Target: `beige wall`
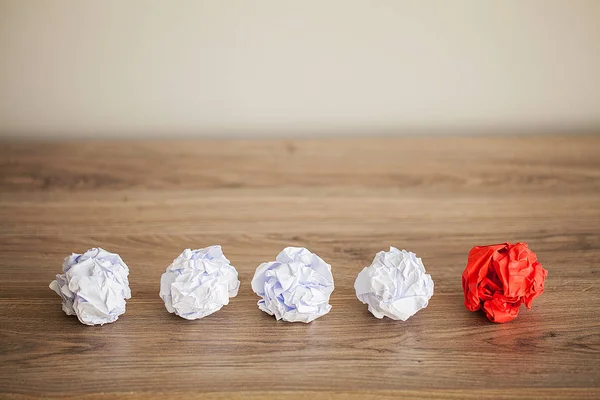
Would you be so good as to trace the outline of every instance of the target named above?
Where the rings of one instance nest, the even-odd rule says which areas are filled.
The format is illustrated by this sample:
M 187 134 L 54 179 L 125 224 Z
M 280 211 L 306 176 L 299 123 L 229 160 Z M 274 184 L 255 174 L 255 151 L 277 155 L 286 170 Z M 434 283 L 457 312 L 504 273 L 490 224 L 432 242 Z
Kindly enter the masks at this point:
M 433 1 L 265 0 L 166 1 L 0 0 L 0 135 L 131 136 L 170 134 L 183 135 L 277 135 L 362 133 L 488 131 L 577 130 L 600 128 L 600 0 Z

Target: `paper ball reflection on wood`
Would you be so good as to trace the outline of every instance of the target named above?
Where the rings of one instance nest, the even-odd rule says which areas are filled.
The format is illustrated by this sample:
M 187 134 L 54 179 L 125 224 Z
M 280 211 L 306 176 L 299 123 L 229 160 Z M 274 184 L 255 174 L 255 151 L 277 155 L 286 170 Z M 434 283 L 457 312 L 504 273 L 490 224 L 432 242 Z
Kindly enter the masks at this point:
M 331 266 L 316 255 L 305 248 L 293 247 L 287 247 L 276 256 L 276 261 L 263 263 L 257 268 L 252 282 L 252 290 L 261 297 L 257 304 L 260 309 L 270 315 L 274 315 L 277 320 L 283 320 L 289 322 L 301 322 L 308 323 L 324 315 L 330 311 L 329 298 L 334 289 L 333 277 L 331 271 Z
M 219 245 L 196 250 L 185 249 L 166 270 L 161 279 L 160 296 L 163 300 L 168 311 L 188 320 L 199 319 L 216 312 L 229 303 L 229 298 L 237 295 L 240 284 L 237 271 L 223 254 L 221 247 Z
M 515 319 L 518 315 L 521 303 L 531 310 L 533 300 L 544 292 L 544 284 L 548 273 L 537 260 L 536 254 L 524 243 L 504 243 L 495 245 L 473 247 L 469 254 L 467 265 L 462 276 L 465 306 L 471 311 L 476 311 L 482 308 L 490 321 L 498 323 L 503 323 Z
M 426 273 L 423 262 L 413 253 L 391 247 L 389 252 L 382 251 L 377 253 L 371 265 L 363 269 L 358 275 L 355 282 L 356 295 L 361 302 L 368 305 L 368 309 L 376 318 L 388 317 L 392 319 L 405 321 L 427 305 L 434 292 L 434 283 L 430 275 Z
M 121 314 L 125 313 L 126 302 L 131 296 L 128 279 L 129 269 L 118 254 L 111 253 L 100 248 L 93 248 L 82 254 L 73 254 L 65 259 L 63 266 L 63 274 L 56 275 L 56 280 L 52 281 L 49 287 L 57 293 L 62 299 L 62 309 L 68 315 L 76 315 L 80 322 L 87 325 L 101 325 L 116 321 Z

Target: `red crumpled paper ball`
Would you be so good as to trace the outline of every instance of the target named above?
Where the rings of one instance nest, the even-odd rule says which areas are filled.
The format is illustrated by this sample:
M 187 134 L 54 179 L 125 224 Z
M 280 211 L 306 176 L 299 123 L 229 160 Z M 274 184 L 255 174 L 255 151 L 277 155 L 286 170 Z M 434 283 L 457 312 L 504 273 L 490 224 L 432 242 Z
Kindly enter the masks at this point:
M 476 246 L 471 249 L 468 258 L 468 262 L 462 276 L 462 283 L 466 308 L 473 312 L 482 308 L 490 321 L 498 323 L 508 322 L 517 317 L 520 305 L 524 303 L 527 308 L 531 309 L 533 299 L 542 294 L 544 290 L 544 283 L 548 273 L 537 260 L 535 253 L 529 249 L 526 243 L 506 243 L 488 246 Z

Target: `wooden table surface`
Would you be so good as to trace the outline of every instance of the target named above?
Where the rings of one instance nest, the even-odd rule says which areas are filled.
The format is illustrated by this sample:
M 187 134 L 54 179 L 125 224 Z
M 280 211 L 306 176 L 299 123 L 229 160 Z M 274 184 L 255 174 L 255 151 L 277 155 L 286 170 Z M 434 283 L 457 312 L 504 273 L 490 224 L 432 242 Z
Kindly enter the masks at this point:
M 600 136 L 491 137 L 243 141 L 63 142 L 2 142 L 0 150 L 0 397 L 18 398 L 40 397 L 221 398 L 357 399 L 410 398 L 600 398 Z M 522 309 L 518 319 L 506 324 L 491 324 L 482 313 L 468 313 L 463 304 L 461 277 L 470 247 L 508 241 L 527 241 L 549 273 L 544 294 L 535 300 L 533 310 Z M 336 288 L 331 298 L 332 312 L 309 324 L 279 322 L 259 310 L 249 283 L 258 264 L 272 259 L 285 246 L 305 246 L 331 264 Z M 119 253 L 130 267 L 131 299 L 119 321 L 100 327 L 85 326 L 62 312 L 59 297 L 47 287 L 67 255 L 97 246 Z M 204 247 L 220 243 L 242 280 L 238 296 L 216 314 L 191 322 L 168 313 L 158 295 L 160 275 L 182 249 Z M 435 293 L 428 307 L 406 322 L 375 319 L 355 297 L 353 283 L 359 271 L 390 244 L 418 253 L 435 282 Z

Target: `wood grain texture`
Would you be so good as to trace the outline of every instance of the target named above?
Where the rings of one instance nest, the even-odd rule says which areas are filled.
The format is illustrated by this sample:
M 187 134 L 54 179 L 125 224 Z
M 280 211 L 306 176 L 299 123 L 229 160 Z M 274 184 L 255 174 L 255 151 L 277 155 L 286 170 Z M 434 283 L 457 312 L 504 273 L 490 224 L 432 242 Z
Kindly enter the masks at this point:
M 0 142 L 0 397 L 128 398 L 289 398 L 293 399 L 490 398 L 600 398 L 600 136 L 491 137 L 424 138 L 281 141 L 113 142 Z M 461 275 L 471 246 L 525 240 L 549 272 L 545 293 L 515 321 L 501 325 L 492 324 L 480 313 L 469 313 L 462 304 Z M 249 284 L 258 263 L 270 260 L 286 245 L 306 246 L 332 265 L 336 285 L 330 313 L 308 325 L 278 322 L 259 310 Z M 98 327 L 84 326 L 61 311 L 59 298 L 48 287 L 66 255 L 98 246 L 120 254 L 129 266 L 133 297 L 127 304 L 127 312 L 116 323 Z M 160 274 L 185 247 L 198 248 L 219 243 L 238 270 L 242 285 L 238 296 L 220 311 L 199 321 L 187 321 L 167 313 L 158 295 Z M 353 283 L 357 273 L 388 245 L 409 249 L 421 256 L 436 285 L 430 305 L 406 322 L 374 319 L 354 295 Z

